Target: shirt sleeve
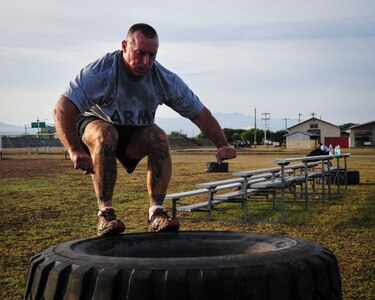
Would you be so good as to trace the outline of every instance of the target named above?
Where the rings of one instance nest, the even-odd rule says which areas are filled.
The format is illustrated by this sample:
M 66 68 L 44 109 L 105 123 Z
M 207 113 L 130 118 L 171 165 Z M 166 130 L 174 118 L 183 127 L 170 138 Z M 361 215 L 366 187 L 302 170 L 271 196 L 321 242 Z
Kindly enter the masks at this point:
M 171 87 L 170 92 L 165 102 L 166 106 L 167 105 L 177 112 L 182 116 L 190 119 L 194 117 L 199 114 L 202 110 L 204 106 L 200 100 L 182 79 L 175 74 L 173 74 L 172 78 L 170 78 Z
M 66 97 L 72 101 L 77 107 L 81 113 L 85 112 L 98 103 L 104 98 L 105 94 L 102 82 L 90 67 L 84 67 L 80 72 L 74 80 L 69 83 L 69 85 L 63 94 Z

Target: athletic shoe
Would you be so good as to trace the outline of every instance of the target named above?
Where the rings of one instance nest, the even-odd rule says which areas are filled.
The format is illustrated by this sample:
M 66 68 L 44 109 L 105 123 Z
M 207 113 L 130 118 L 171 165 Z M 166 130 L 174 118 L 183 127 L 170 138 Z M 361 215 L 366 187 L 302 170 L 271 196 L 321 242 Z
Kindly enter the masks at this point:
M 98 211 L 98 220 L 97 235 L 100 236 L 105 236 L 116 235 L 121 233 L 125 230 L 125 226 L 123 222 L 120 220 L 116 219 L 115 209 L 111 208 L 104 208 L 104 209 Z
M 148 228 L 147 228 L 149 232 L 163 232 L 178 231 L 180 226 L 180 222 L 175 219 L 171 217 L 167 214 L 167 212 L 162 209 L 156 209 L 153 214 L 150 220 L 148 220 Z

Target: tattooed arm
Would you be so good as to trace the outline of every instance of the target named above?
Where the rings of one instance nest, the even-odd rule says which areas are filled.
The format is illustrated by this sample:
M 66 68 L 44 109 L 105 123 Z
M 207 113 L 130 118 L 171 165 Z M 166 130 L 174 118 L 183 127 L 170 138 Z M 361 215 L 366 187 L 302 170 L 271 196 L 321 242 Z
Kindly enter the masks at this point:
M 81 169 L 89 173 L 94 173 L 93 167 L 93 163 L 91 158 L 83 149 L 80 142 L 80 139 L 77 133 L 76 126 L 76 120 L 79 114 L 77 107 L 67 98 L 62 95 L 57 103 L 53 113 L 57 132 L 61 141 L 69 153 L 71 159 L 74 165 L 74 169 Z
M 226 159 L 231 159 L 236 157 L 236 151 L 234 148 L 230 147 L 223 132 L 221 127 L 218 122 L 211 113 L 205 106 L 202 111 L 195 117 L 190 120 L 198 126 L 204 135 L 214 143 L 218 150 L 216 154 L 217 161 L 220 162 Z

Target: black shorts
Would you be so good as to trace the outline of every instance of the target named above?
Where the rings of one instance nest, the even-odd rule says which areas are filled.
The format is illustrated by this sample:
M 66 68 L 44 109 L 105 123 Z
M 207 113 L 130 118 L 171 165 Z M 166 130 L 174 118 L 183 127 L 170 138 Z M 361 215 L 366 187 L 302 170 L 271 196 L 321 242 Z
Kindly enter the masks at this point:
M 131 138 L 138 127 L 132 127 L 116 125 L 111 124 L 118 130 L 119 138 L 116 150 L 116 157 L 121 163 L 124 167 L 128 173 L 132 173 L 141 159 L 128 159 L 125 155 L 125 153 Z M 95 116 L 84 116 L 80 115 L 78 118 L 76 123 L 79 136 L 81 140 L 81 143 L 85 152 L 91 155 L 89 150 L 82 140 L 83 135 L 85 131 L 86 126 L 91 122 L 95 120 L 103 120 Z

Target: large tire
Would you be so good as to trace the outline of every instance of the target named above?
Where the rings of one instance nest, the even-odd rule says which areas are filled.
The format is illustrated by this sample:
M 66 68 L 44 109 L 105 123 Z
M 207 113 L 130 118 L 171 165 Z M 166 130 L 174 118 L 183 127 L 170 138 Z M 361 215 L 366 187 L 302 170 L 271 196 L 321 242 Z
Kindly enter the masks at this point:
M 238 232 L 206 231 L 183 231 L 176 233 L 143 233 L 129 234 L 108 238 L 91 238 L 68 242 L 50 248 L 32 258 L 28 272 L 24 299 L 133 299 L 137 300 L 148 299 L 193 300 L 246 299 L 289 299 L 342 299 L 340 274 L 336 257 L 332 252 L 314 243 L 299 239 L 273 235 Z

